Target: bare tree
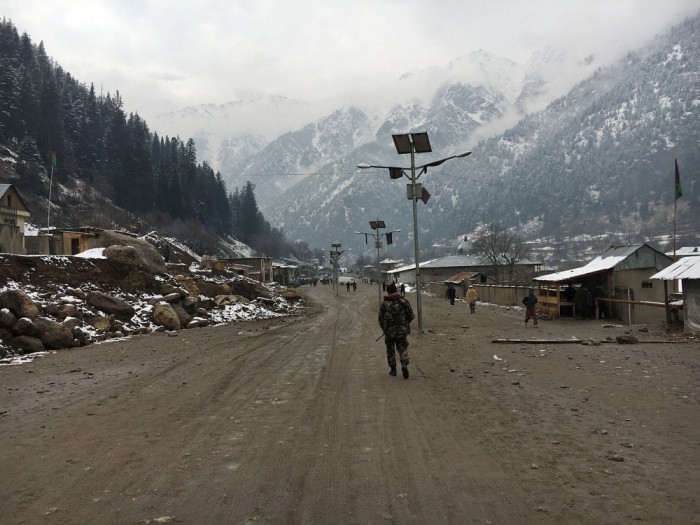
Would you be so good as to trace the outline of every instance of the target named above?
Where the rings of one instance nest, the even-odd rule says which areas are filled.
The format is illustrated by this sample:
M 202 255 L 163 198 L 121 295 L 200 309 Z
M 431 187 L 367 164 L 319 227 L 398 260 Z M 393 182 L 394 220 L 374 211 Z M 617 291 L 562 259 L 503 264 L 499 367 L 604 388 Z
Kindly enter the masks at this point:
M 504 265 L 508 268 L 509 280 L 513 280 L 516 263 L 526 258 L 529 253 L 529 247 L 522 241 L 514 228 L 507 229 L 497 224 L 482 225 L 476 229 L 471 238 L 471 254 L 481 256 L 493 265 L 495 279 L 500 282 L 500 267 Z

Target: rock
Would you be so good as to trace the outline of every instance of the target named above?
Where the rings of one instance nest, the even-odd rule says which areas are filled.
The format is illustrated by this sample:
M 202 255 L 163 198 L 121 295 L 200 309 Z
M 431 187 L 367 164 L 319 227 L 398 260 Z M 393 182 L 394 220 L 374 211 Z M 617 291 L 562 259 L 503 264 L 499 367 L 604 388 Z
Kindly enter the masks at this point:
M 7 341 L 15 337 L 13 333 L 8 329 L 4 328 L 0 328 L 0 341 Z
M 62 322 L 62 323 L 71 330 L 72 330 L 77 327 L 80 326 L 81 322 L 80 320 L 74 317 L 68 317 L 64 318 Z
M 92 306 L 105 313 L 113 315 L 119 319 L 126 321 L 130 320 L 134 316 L 135 312 L 134 308 L 127 302 L 99 292 L 89 292 L 86 298 L 86 302 Z
M 147 241 L 109 230 L 102 231 L 96 241 L 98 245 L 105 248 L 103 255 L 109 259 L 111 254 L 107 250 L 114 246 L 124 246 L 133 248 L 136 253 L 136 260 L 152 273 L 157 274 L 166 273 L 167 269 L 164 259 L 156 247 Z M 120 262 L 116 265 L 122 265 Z
M 40 332 L 40 339 L 46 349 L 57 349 L 72 347 L 73 337 L 71 330 L 63 324 L 48 318 L 40 317 L 35 320 L 35 323 Z
M 181 297 L 180 293 L 176 292 L 174 292 L 163 296 L 161 300 L 173 304 L 171 303 L 176 303 L 180 301 Z
M 112 321 L 109 317 L 101 316 L 94 316 L 86 319 L 86 322 L 95 328 L 99 332 L 106 332 L 111 331 Z
M 204 318 L 196 317 L 195 317 L 187 324 L 187 328 L 205 327 L 210 325 L 211 324 L 209 320 Z
M 169 283 L 166 283 L 161 286 L 160 293 L 165 296 L 170 294 L 177 293 L 181 299 L 188 295 L 188 291 L 181 287 L 175 286 Z
M 17 321 L 17 317 L 7 308 L 2 308 L 0 311 L 0 328 L 8 328 L 6 329 L 12 328 Z
M 231 304 L 235 304 L 241 301 L 242 297 L 236 295 L 228 294 L 223 295 L 219 295 L 215 296 L 213 300 L 215 305 L 218 307 Z
M 76 326 L 71 329 L 71 332 L 75 341 L 78 343 L 78 346 L 84 346 L 88 344 L 88 336 L 81 328 Z
M 165 302 L 161 302 L 154 306 L 152 314 L 152 318 L 155 324 L 163 327 L 167 330 L 177 330 L 181 328 L 180 320 L 177 314 L 171 305 Z
M 83 290 L 76 288 L 70 288 L 70 287 L 65 290 L 65 295 L 76 297 L 82 300 L 85 300 L 86 296 L 85 292 Z
M 17 289 L 11 289 L 0 292 L 0 309 L 8 308 L 16 317 L 28 317 L 33 319 L 39 315 L 39 308 L 24 291 Z
M 634 344 L 638 343 L 638 339 L 635 337 L 631 335 L 627 334 L 616 335 L 615 339 L 618 344 Z
M 21 317 L 15 324 L 12 328 L 12 332 L 18 336 L 23 335 L 34 337 L 39 337 L 40 333 L 39 329 L 34 322 L 30 319 L 26 317 Z
M 201 295 L 204 295 L 208 297 L 214 297 L 218 295 L 226 295 L 231 293 L 231 287 L 224 283 L 217 283 L 201 279 L 196 282 L 196 286 L 199 288 Z
M 180 275 L 174 276 L 175 283 L 176 282 L 186 290 L 188 295 L 195 298 L 200 296 L 200 291 L 198 287 L 194 282 L 192 277 Z
M 182 299 L 181 303 L 180 303 L 185 310 L 188 314 L 193 315 L 197 312 L 197 301 L 189 296 Z
M 286 300 L 291 303 L 297 302 L 302 300 L 303 296 L 296 290 L 292 289 L 287 289 L 280 292 L 280 296 Z
M 191 320 L 192 316 L 186 312 L 186 311 L 181 305 L 176 303 L 177 304 L 171 304 L 171 306 L 177 315 L 180 322 L 180 327 L 186 327 Z
M 261 284 L 255 281 L 248 279 L 239 279 L 231 283 L 231 291 L 236 294 L 245 297 L 251 301 L 259 297 L 270 298 L 271 296 L 268 290 Z
M 25 335 L 21 335 L 12 339 L 9 343 L 11 347 L 24 353 L 29 353 L 40 352 L 45 350 L 44 346 L 41 340 L 37 338 Z
M 44 307 L 45 313 L 53 317 L 56 317 L 60 319 L 63 319 L 69 316 L 77 317 L 78 313 L 78 309 L 76 305 L 68 303 L 50 303 Z

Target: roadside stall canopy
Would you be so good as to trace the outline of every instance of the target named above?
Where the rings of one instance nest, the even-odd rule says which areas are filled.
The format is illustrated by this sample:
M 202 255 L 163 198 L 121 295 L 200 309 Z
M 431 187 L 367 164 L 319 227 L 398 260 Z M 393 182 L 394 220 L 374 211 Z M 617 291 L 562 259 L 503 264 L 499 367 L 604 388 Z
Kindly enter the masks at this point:
M 686 331 L 696 332 L 700 332 L 700 256 L 684 257 L 650 277 L 653 279 L 664 280 L 664 289 L 668 298 L 668 281 L 680 280 L 682 284 L 682 300 L 676 301 L 667 301 L 667 320 L 670 314 L 670 309 L 681 308 L 684 312 L 684 323 Z
M 537 277 L 533 280 L 548 283 L 576 282 L 586 277 L 613 269 L 638 249 L 640 245 L 623 247 L 614 247 L 606 251 L 585 265 L 581 267 Z

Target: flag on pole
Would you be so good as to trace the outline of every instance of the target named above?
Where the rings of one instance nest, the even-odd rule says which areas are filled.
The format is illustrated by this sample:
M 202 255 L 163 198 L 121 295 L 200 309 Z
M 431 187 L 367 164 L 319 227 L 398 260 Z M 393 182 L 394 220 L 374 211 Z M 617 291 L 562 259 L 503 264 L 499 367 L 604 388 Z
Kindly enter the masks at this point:
M 51 157 L 51 163 L 53 167 L 56 167 L 57 162 L 56 155 L 56 151 L 54 150 L 52 150 Z
M 683 195 L 681 185 L 679 168 L 678 166 L 677 159 L 674 159 L 675 163 L 675 201 Z

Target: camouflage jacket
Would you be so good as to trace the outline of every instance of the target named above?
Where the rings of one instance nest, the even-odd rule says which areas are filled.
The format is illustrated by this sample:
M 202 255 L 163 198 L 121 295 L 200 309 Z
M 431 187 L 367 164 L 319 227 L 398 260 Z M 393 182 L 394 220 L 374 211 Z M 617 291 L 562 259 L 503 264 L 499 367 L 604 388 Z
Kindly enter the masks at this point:
M 414 317 L 413 311 L 409 302 L 398 293 L 393 293 L 383 299 L 384 300 L 380 306 L 378 316 L 378 322 L 384 333 L 384 335 L 391 338 L 404 337 L 410 333 L 410 324 Z

